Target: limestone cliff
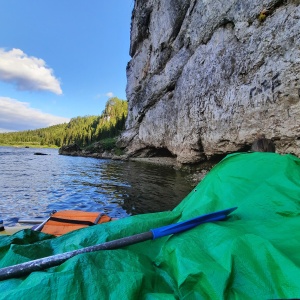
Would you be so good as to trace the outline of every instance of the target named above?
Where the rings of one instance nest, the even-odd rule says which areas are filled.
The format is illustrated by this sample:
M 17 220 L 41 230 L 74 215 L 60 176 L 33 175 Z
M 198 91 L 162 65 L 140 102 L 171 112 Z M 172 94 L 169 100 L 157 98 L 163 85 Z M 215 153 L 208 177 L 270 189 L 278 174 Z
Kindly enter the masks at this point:
M 137 155 L 149 151 L 169 153 L 177 157 L 178 162 L 190 163 L 208 159 L 217 155 L 246 149 L 257 136 L 262 133 L 275 141 L 277 152 L 300 154 L 300 1 L 284 0 L 234 0 L 218 1 L 196 0 L 136 0 L 132 14 L 130 54 L 132 58 L 127 67 L 127 98 L 129 102 L 129 112 L 125 131 L 120 138 L 119 145 L 126 148 L 128 154 Z

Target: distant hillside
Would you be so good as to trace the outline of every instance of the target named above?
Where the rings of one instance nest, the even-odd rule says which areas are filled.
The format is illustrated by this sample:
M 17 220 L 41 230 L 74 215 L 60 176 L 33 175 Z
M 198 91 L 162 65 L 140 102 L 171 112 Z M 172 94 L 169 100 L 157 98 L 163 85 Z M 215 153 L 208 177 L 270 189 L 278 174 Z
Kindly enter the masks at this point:
M 67 123 L 56 125 L 46 128 L 16 132 L 4 133 L 0 133 L 0 145 L 23 146 L 50 147 L 60 147 L 63 145 L 67 145 L 74 143 L 81 147 L 85 147 L 96 141 L 117 136 L 124 129 L 128 108 L 127 101 L 115 97 L 109 99 L 106 104 L 105 108 L 101 115 L 97 116 L 88 116 L 72 118 L 69 123 Z

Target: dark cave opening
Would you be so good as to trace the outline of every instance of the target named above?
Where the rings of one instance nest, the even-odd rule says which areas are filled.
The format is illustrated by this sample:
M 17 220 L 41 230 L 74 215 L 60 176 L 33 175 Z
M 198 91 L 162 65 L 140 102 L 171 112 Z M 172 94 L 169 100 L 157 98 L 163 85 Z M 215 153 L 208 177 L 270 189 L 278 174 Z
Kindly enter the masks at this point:
M 168 149 L 163 147 L 159 148 L 153 147 L 149 147 L 151 148 L 145 148 L 138 151 L 134 154 L 134 157 L 169 157 L 176 158 L 176 155 L 172 154 Z

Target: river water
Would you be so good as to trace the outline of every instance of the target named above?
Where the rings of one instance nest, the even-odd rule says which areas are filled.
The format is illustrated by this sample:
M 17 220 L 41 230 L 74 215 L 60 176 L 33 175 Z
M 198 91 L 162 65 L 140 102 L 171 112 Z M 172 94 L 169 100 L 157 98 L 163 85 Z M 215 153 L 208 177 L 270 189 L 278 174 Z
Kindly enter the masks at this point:
M 191 183 L 186 179 L 188 174 L 183 171 L 177 170 L 171 167 L 138 162 L 134 162 L 66 156 L 59 155 L 57 149 L 45 149 L 0 147 L 0 219 L 4 220 L 4 226 L 12 226 L 21 218 L 47 218 L 51 211 L 69 209 L 104 212 L 112 217 L 122 218 L 131 215 L 170 210 L 174 208 L 192 189 Z M 36 151 L 48 155 L 35 155 Z

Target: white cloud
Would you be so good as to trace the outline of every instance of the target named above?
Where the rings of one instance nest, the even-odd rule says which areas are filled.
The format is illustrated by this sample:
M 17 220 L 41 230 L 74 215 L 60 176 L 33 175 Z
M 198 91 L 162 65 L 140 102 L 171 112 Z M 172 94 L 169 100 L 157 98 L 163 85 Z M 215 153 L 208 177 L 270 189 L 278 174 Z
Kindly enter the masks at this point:
M 112 92 L 108 92 L 104 94 L 98 94 L 94 97 L 97 99 L 103 98 L 106 97 L 110 98 L 114 97 L 114 93 Z
M 63 93 L 62 92 L 59 81 L 53 74 L 53 69 L 48 68 L 44 60 L 34 57 L 27 56 L 22 50 L 18 49 L 13 49 L 9 51 L 6 51 L 2 48 L 0 48 L 0 80 L 10 83 L 14 83 L 19 90 L 30 90 L 49 91 L 59 95 Z
M 43 128 L 58 124 L 64 123 L 70 121 L 70 119 L 56 116 L 50 114 L 44 113 L 37 109 L 31 108 L 29 104 L 25 102 L 21 102 L 11 98 L 5 97 L 0 97 L 0 132 L 19 131 L 32 129 Z
M 113 92 L 110 92 L 106 93 L 106 96 L 110 98 L 114 96 Z

